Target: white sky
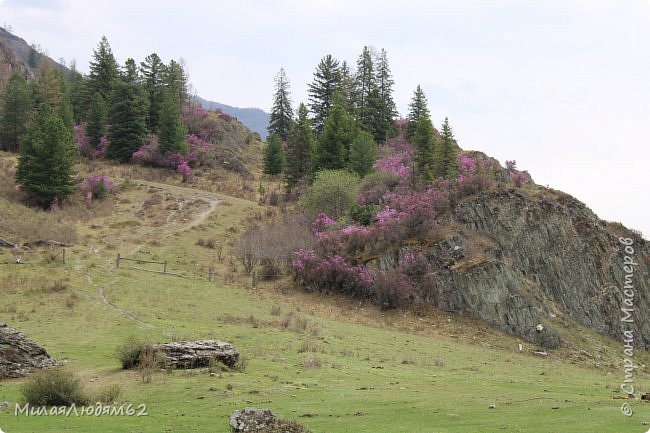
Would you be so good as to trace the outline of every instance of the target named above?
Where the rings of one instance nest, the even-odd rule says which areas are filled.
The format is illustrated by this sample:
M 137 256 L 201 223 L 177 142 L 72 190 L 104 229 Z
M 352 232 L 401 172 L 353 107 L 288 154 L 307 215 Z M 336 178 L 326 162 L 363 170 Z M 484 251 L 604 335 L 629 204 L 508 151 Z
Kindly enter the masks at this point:
M 395 98 L 400 112 L 404 115 L 416 84 L 421 84 L 429 100 L 432 117 L 437 127 L 447 115 L 462 148 L 481 150 L 503 162 L 513 158 L 540 183 L 575 195 L 604 219 L 621 222 L 650 235 L 650 201 L 647 196 L 650 165 L 650 0 L 612 0 L 478 1 L 288 0 L 265 1 L 165 0 L 0 0 L 0 22 L 11 26 L 15 34 L 46 49 L 52 58 L 76 59 L 79 71 L 86 72 L 89 58 L 102 35 L 106 35 L 119 62 L 131 56 L 138 62 L 154 51 L 165 61 L 184 57 L 194 88 L 201 97 L 236 106 L 270 109 L 274 75 L 284 66 L 291 82 L 294 104 L 306 100 L 306 87 L 320 58 L 328 53 L 354 64 L 364 45 L 387 49 L 395 82 Z

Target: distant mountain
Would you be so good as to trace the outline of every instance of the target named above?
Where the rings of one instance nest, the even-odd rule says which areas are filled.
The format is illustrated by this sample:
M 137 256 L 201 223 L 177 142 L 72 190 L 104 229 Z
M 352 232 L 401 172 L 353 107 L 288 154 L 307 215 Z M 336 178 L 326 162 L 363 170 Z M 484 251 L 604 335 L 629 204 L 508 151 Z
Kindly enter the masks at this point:
M 23 39 L 14 35 L 0 26 L 0 88 L 2 88 L 8 79 L 13 73 L 17 72 L 21 74 L 28 80 L 34 79 L 39 65 L 44 62 L 48 62 L 50 66 L 65 73 L 70 73 L 69 69 L 50 58 L 38 50 L 34 48 Z
M 234 107 L 214 101 L 209 101 L 197 96 L 196 100 L 200 103 L 203 108 L 210 110 L 219 110 L 236 118 L 248 128 L 252 131 L 257 132 L 264 140 L 268 133 L 267 128 L 270 114 L 258 108 L 244 108 Z

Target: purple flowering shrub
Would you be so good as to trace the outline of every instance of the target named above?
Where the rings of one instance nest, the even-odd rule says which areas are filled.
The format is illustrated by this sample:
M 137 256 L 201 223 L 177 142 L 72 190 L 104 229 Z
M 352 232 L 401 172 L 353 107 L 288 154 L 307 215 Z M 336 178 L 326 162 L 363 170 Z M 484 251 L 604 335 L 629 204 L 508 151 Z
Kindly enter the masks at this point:
M 517 187 L 522 187 L 524 184 L 532 182 L 532 178 L 527 171 L 521 171 L 517 170 L 516 165 L 516 160 L 506 160 L 506 167 L 510 175 L 510 179 L 513 184 Z
M 103 199 L 113 192 L 113 185 L 109 177 L 105 175 L 88 175 L 79 185 L 79 190 L 85 195 L 86 203 L 91 203 L 93 199 Z
M 80 155 L 91 160 L 101 158 L 104 156 L 109 143 L 107 136 L 102 136 L 99 145 L 96 147 L 91 144 L 90 140 L 86 134 L 86 128 L 85 124 L 78 124 L 74 126 L 74 131 L 75 143 Z
M 325 257 L 320 257 L 312 250 L 300 250 L 295 253 L 294 265 L 296 282 L 310 291 L 335 292 L 362 297 L 367 297 L 371 294 L 373 282 L 372 276 L 364 266 L 349 264 L 343 257 L 336 255 Z

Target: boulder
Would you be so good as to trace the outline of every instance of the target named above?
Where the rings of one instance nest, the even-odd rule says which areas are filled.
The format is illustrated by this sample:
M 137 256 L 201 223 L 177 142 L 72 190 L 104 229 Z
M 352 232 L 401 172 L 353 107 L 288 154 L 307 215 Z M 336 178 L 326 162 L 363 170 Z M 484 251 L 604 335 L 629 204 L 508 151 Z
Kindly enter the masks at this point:
M 230 425 L 233 431 L 237 433 L 254 433 L 275 426 L 278 422 L 278 418 L 268 409 L 261 409 L 248 407 L 241 411 L 235 410 L 230 417 Z
M 25 376 L 35 370 L 56 366 L 57 362 L 51 358 L 45 349 L 39 346 L 33 341 L 15 329 L 10 327 L 4 323 L 0 321 L 0 379 L 7 378 L 16 378 Z
M 215 360 L 219 361 L 231 368 L 235 367 L 239 359 L 239 353 L 233 345 L 229 343 L 217 340 L 200 340 L 189 342 L 171 342 L 153 346 L 156 351 L 161 357 L 164 364 L 168 367 L 179 369 L 185 369 L 205 367 L 209 366 Z

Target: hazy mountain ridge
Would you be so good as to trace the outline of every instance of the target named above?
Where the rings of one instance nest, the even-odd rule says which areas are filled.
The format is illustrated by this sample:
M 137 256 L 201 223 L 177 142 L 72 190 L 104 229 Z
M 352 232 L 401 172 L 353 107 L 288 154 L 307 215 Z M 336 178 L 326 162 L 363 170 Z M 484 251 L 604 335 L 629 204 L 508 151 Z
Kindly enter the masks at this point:
M 268 134 L 267 128 L 269 120 L 269 114 L 261 109 L 257 108 L 243 108 L 235 107 L 217 102 L 207 100 L 197 96 L 196 99 L 203 108 L 210 110 L 219 110 L 236 118 L 250 130 L 258 133 L 263 140 Z

